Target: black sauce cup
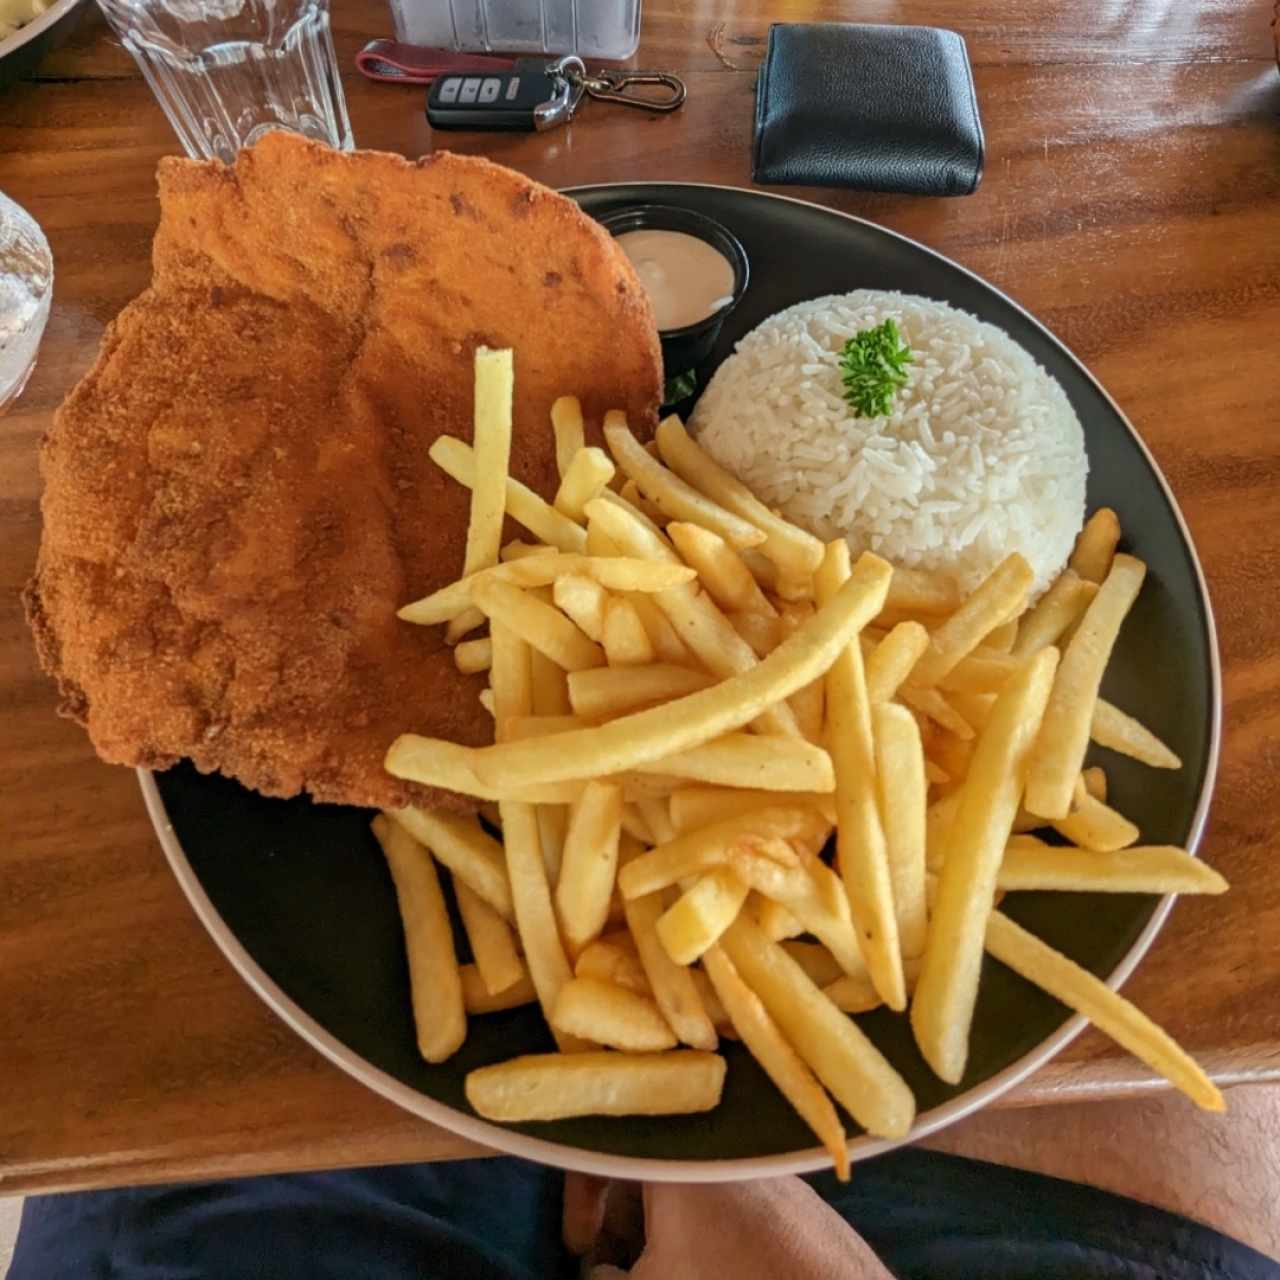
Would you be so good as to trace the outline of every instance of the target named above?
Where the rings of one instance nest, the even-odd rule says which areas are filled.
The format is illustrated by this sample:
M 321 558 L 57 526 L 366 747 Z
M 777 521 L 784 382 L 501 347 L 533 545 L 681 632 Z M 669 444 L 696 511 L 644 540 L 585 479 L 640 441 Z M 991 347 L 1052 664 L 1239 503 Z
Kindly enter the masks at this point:
M 730 263 L 734 274 L 734 286 L 729 302 L 705 318 L 692 324 L 659 332 L 663 355 L 665 376 L 668 382 L 700 366 L 711 353 L 725 320 L 746 292 L 750 279 L 749 259 L 740 241 L 718 221 L 690 209 L 656 205 L 639 205 L 608 213 L 598 220 L 614 236 L 638 230 L 661 230 L 681 232 L 694 236 L 711 245 Z

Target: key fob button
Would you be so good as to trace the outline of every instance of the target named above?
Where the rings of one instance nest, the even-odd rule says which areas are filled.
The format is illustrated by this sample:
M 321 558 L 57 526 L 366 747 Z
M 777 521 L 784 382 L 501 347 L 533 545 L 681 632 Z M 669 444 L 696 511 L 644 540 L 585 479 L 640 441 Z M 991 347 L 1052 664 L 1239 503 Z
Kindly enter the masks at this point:
M 477 101 L 482 104 L 492 103 L 497 100 L 501 87 L 501 80 L 490 76 L 482 81 Z
M 462 82 L 459 99 L 462 104 L 472 104 L 476 102 L 482 79 L 478 77 L 467 77 Z
M 439 88 L 437 97 L 439 102 L 445 104 L 451 104 L 457 101 L 461 80 L 456 77 L 449 77 L 442 80 Z

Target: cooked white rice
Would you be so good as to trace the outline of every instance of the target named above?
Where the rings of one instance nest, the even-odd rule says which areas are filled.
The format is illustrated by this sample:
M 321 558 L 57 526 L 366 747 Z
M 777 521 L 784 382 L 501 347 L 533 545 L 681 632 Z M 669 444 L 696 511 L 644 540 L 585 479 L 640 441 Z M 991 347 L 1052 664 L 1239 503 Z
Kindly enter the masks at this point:
M 1002 330 L 941 302 L 907 294 L 862 290 L 799 304 L 772 316 L 743 338 L 712 379 L 692 415 L 691 426 L 701 444 L 772 506 L 825 540 L 844 535 L 855 553 L 869 549 L 897 564 L 935 571 L 970 591 L 1007 555 L 1017 549 L 1030 561 L 1040 592 L 1064 565 L 1083 522 L 1087 462 L 1081 425 L 1060 385 Z M 849 337 L 892 316 L 914 354 L 908 380 L 887 417 L 858 418 L 844 398 L 839 356 Z

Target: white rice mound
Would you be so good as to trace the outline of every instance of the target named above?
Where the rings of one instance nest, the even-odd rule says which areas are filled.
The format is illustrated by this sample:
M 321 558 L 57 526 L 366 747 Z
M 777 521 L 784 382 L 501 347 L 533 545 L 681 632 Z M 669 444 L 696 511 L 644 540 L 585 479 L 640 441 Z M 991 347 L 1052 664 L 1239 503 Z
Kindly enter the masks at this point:
M 869 289 L 800 303 L 771 317 L 743 338 L 715 374 L 693 412 L 690 429 L 714 458 L 741 478 L 765 502 L 826 541 L 844 535 L 855 554 L 870 549 L 896 564 L 932 571 L 970 592 L 1009 553 L 1020 550 L 1036 572 L 1035 593 L 1042 591 L 1062 568 L 1082 527 L 1088 466 L 1081 425 L 1060 384 L 1003 331 L 947 304 L 918 296 Z M 892 316 L 914 355 L 907 381 L 886 417 L 858 418 L 845 399 L 839 357 L 848 338 Z

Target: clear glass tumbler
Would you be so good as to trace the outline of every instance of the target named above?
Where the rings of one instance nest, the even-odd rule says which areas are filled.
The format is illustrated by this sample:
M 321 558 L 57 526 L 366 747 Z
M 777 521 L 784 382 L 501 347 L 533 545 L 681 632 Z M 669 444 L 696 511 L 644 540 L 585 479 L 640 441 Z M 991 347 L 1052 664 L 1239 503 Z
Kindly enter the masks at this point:
M 4 412 L 21 393 L 34 366 L 39 345 L 50 310 L 53 282 L 53 263 L 48 244 L 38 225 L 25 210 L 0 192 L 0 415 Z
M 190 156 L 232 161 L 236 152 L 274 128 L 297 132 L 341 149 L 352 149 L 353 140 L 331 35 L 327 0 L 99 0 L 108 21 L 136 61 Z

